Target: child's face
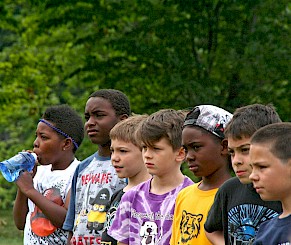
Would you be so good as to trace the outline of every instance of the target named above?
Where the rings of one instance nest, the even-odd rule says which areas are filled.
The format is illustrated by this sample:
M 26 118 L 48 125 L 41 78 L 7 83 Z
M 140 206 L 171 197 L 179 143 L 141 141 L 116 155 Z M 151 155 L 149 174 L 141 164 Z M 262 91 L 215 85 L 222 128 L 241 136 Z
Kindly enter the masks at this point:
M 95 144 L 104 145 L 110 142 L 109 133 L 113 126 L 119 121 L 119 117 L 117 117 L 114 109 L 109 101 L 103 98 L 95 97 L 90 97 L 86 104 L 85 111 L 85 117 L 86 121 L 85 126 L 85 130 L 92 143 Z
M 228 139 L 228 150 L 231 157 L 232 165 L 234 171 L 236 175 L 239 179 L 242 184 L 252 183 L 251 182 L 250 178 L 249 180 L 249 175 L 251 174 L 252 168 L 250 165 L 249 151 L 250 147 L 250 140 L 249 136 L 248 138 L 245 137 L 241 139 L 234 139 L 230 137 Z
M 253 144 L 250 148 L 250 158 L 253 170 L 250 176 L 250 180 L 251 179 L 257 192 L 263 200 L 269 201 L 272 200 L 278 200 L 283 202 L 284 200 L 289 199 L 290 201 L 291 191 L 291 160 L 287 163 L 282 163 L 280 159 L 279 159 L 270 152 L 270 145 L 264 144 L 265 145 Z
M 203 133 L 201 130 L 196 127 L 187 127 L 183 129 L 182 135 L 182 139 L 183 145 L 186 151 L 186 160 L 188 163 L 189 169 L 198 177 L 207 177 L 211 175 L 220 169 L 225 168 L 226 162 L 221 158 L 227 158 L 222 156 L 222 146 L 219 141 L 214 139 L 214 134 L 213 136 L 207 133 Z
M 142 152 L 143 160 L 149 173 L 153 175 L 160 176 L 164 176 L 171 173 L 171 172 L 176 171 L 180 166 L 180 161 L 182 161 L 185 156 L 185 155 L 184 151 L 180 153 L 181 149 L 177 150 L 173 150 L 172 146 L 170 144 L 167 139 L 163 138 L 157 142 L 152 145 L 154 146 L 147 146 L 142 143 Z
M 131 143 L 116 139 L 111 140 L 111 160 L 114 167 L 119 178 L 129 178 L 135 176 L 142 171 L 145 167 L 143 160 L 142 155 L 141 149 L 139 148 L 135 145 Z
M 57 133 L 57 132 L 45 124 L 46 123 L 39 122 L 37 127 L 36 134 L 36 138 L 33 144 L 34 147 L 33 150 L 37 155 L 38 157 L 38 161 L 41 165 L 45 165 L 52 164 L 54 169 L 63 169 L 62 167 L 63 161 L 62 161 L 64 154 L 69 151 L 63 151 L 63 147 L 65 146 L 65 139 L 62 139 Z M 52 125 L 54 124 L 50 122 Z

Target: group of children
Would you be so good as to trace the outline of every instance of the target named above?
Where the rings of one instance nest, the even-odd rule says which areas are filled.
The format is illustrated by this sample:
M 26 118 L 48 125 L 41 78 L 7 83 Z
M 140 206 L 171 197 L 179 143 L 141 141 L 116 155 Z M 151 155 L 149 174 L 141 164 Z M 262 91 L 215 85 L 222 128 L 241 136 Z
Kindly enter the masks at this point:
M 196 106 L 185 115 L 183 112 L 169 109 L 160 110 L 150 115 L 131 115 L 129 100 L 121 91 L 110 89 L 104 89 L 94 92 L 88 99 L 85 109 L 85 130 L 92 143 L 98 145 L 98 151 L 80 163 L 74 156 L 83 139 L 83 127 L 81 118 L 69 106 L 55 106 L 48 108 L 38 123 L 33 151 L 37 154 L 39 164 L 33 173 L 23 172 L 16 182 L 18 189 L 13 212 L 16 227 L 24 230 L 24 244 L 61 244 L 82 245 L 101 244 L 106 245 L 149 244 L 173 245 L 204 244 L 290 244 L 291 240 L 290 216 L 291 212 L 291 123 L 282 123 L 278 115 L 272 106 L 256 104 L 238 108 L 233 115 L 224 109 L 211 105 Z M 185 160 L 188 164 L 189 168 L 200 180 L 197 184 L 182 174 L 180 167 Z M 236 177 L 231 176 L 233 170 Z

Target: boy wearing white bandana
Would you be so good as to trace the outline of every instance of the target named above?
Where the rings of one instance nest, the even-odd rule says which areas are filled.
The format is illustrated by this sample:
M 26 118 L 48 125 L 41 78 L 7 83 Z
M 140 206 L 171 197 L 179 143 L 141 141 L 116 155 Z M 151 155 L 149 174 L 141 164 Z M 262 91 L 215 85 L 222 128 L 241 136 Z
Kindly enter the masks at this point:
M 201 177 L 201 181 L 185 188 L 178 194 L 176 200 L 172 230 L 171 245 L 186 244 L 212 245 L 205 235 L 204 226 L 208 212 L 213 202 L 216 193 L 218 189 L 225 181 L 231 177 L 230 172 L 230 163 L 228 155 L 227 140 L 225 139 L 224 132 L 225 127 L 232 117 L 232 114 L 221 108 L 211 105 L 201 105 L 193 108 L 187 115 L 184 121 L 182 136 L 183 145 L 186 151 L 186 160 L 190 169 L 197 177 Z

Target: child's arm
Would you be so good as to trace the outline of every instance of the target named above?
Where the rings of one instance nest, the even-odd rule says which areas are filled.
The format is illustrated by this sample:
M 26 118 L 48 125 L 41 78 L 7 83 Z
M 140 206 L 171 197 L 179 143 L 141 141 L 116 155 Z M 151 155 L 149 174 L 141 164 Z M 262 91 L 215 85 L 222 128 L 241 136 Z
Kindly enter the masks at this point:
M 57 227 L 61 228 L 65 219 L 67 210 L 66 209 L 66 208 L 58 205 L 48 199 L 36 190 L 33 185 L 33 181 L 32 176 L 31 174 L 27 172 L 23 172 L 19 177 L 16 183 L 20 191 L 36 205 L 52 223 L 53 224 Z
M 221 231 L 217 231 L 210 233 L 209 234 L 206 230 L 205 232 L 206 236 L 210 242 L 214 245 L 225 245 L 224 236 L 223 232 Z
M 26 216 L 28 212 L 28 199 L 18 188 L 15 202 L 13 208 L 13 214 L 14 222 L 17 228 L 17 229 L 22 230 L 24 229 L 26 220 Z
M 73 232 L 69 231 L 69 233 L 67 243 L 66 245 L 71 245 L 72 244 L 71 241 L 73 234 Z
M 129 244 L 129 239 L 131 235 L 130 233 L 131 217 L 131 213 L 134 193 L 136 193 L 130 190 L 129 191 L 125 193 L 122 197 L 118 207 L 115 214 L 115 217 L 107 232 L 111 237 L 112 237 L 119 242 L 116 243 L 120 245 L 125 245 Z
M 13 208 L 13 214 L 14 222 L 16 226 L 19 230 L 24 230 L 25 225 L 26 221 L 26 217 L 29 210 L 28 205 L 28 198 L 21 192 L 19 188 L 18 188 L 16 196 L 15 201 Z M 32 177 L 34 177 L 36 173 L 37 169 L 37 161 L 31 173 Z M 33 152 L 31 151 L 27 151 L 31 153 Z
M 66 209 L 67 210 L 69 206 L 71 194 L 71 190 L 70 188 L 66 195 L 65 204 L 64 205 Z

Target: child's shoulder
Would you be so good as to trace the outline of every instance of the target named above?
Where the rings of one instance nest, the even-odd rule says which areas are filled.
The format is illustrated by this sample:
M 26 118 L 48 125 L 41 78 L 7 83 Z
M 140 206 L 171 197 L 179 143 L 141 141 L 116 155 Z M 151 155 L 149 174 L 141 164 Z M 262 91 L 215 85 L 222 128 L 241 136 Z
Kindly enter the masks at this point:
M 104 157 L 99 155 L 98 152 L 98 151 L 94 153 L 83 160 L 82 163 L 90 162 L 94 160 L 94 159 L 96 160 L 103 161 L 107 161 L 109 160 L 110 162 L 110 156 Z
M 188 176 L 184 176 L 184 179 L 183 184 L 185 187 L 195 184 Z
M 151 178 L 147 180 L 143 182 L 142 182 L 135 186 L 131 188 L 128 192 L 138 192 L 142 190 L 144 191 L 149 190 L 150 186 L 150 185 L 152 178 Z
M 243 186 L 243 185 L 237 177 L 233 177 L 227 180 L 221 185 L 219 189 L 224 190 L 235 189 L 239 187 Z
M 133 187 L 124 193 L 124 199 L 130 198 L 128 199 L 135 197 L 136 195 L 140 195 L 143 192 L 144 193 L 149 191 L 150 187 L 150 185 L 151 179 L 148 180 L 137 185 Z
M 178 195 L 180 196 L 185 195 L 189 195 L 186 193 L 192 192 L 194 188 L 195 189 L 196 189 L 199 183 L 196 183 L 191 180 L 192 179 L 188 180 L 186 179 L 188 178 L 185 178 L 183 183 L 182 184 L 183 188 L 180 190 Z
M 81 161 L 80 165 L 79 163 L 79 168 L 82 169 L 86 168 L 91 163 L 95 161 L 106 162 L 111 163 L 110 157 L 109 156 L 107 157 L 103 157 L 98 154 L 98 152 L 96 152 L 94 153 L 88 157 Z
M 52 165 L 50 164 L 48 165 L 41 165 L 37 166 L 37 171 L 35 177 L 34 175 L 34 180 L 41 178 L 42 178 L 42 176 L 46 175 L 50 173 L 51 173 L 51 171 Z
M 236 192 L 242 191 L 248 188 L 247 185 L 242 184 L 238 178 L 236 177 L 232 177 L 224 182 L 218 189 L 218 195 L 223 196 L 233 195 L 233 193 L 238 193 Z

